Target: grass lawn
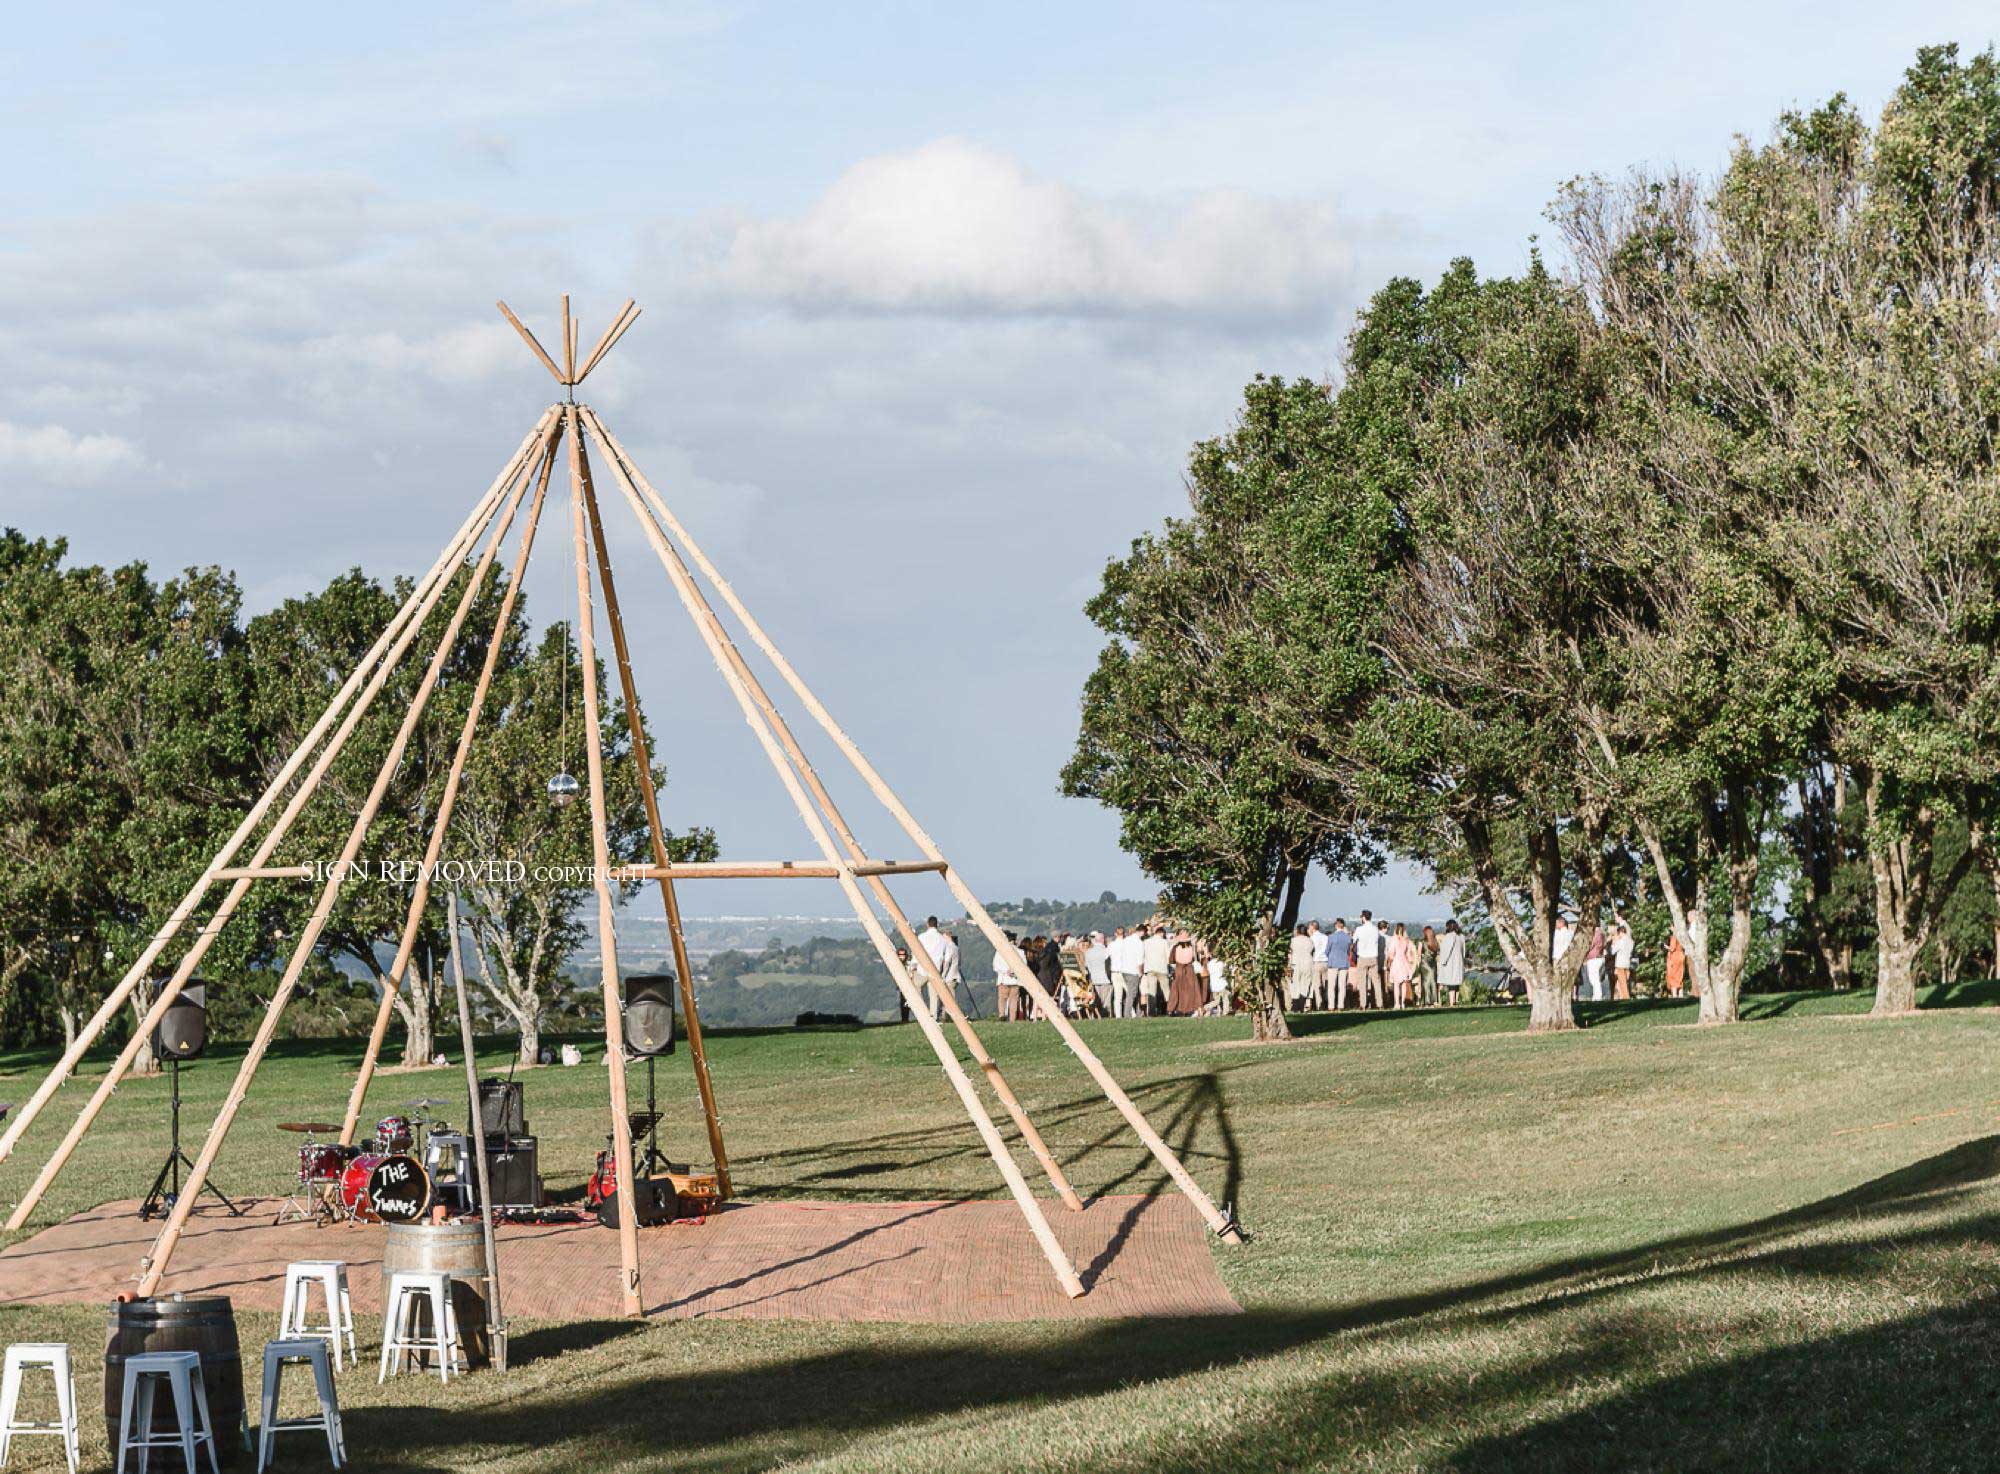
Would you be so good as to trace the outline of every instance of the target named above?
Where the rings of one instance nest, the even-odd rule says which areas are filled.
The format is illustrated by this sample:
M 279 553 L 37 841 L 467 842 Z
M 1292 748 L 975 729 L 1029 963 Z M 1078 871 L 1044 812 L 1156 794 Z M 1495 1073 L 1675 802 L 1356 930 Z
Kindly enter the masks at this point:
M 1228 1320 L 942 1327 L 738 1321 L 516 1325 L 516 1370 L 451 1385 L 349 1372 L 340 1384 L 356 1468 L 400 1470 L 1292 1470 L 1985 1470 L 2000 1462 L 1990 1398 L 2000 1372 L 2000 1085 L 1994 996 L 1964 989 L 1915 1018 L 1870 1022 L 1865 996 L 1752 999 L 1753 1021 L 1721 1032 L 1694 1029 L 1692 1004 L 1600 1004 L 1583 1033 L 1528 1039 L 1521 1010 L 1301 1020 L 1302 1043 L 1247 1049 L 1237 1020 L 1089 1023 L 1085 1033 L 1212 1193 L 1235 1200 L 1256 1241 L 1213 1251 L 1245 1314 Z M 892 1199 L 1003 1193 L 914 1027 L 841 1034 L 720 1033 L 711 1052 L 740 1188 L 751 1194 Z M 1082 1190 L 1171 1191 L 1050 1030 L 991 1024 L 982 1032 Z M 281 1189 L 292 1157 L 274 1121 L 340 1114 L 354 1046 L 292 1045 L 275 1052 L 236 1125 L 219 1179 L 232 1192 Z M 162 1082 L 125 1086 L 41 1210 L 41 1222 L 144 1189 L 163 1149 Z M 578 1189 L 605 1128 L 601 1069 L 531 1071 L 527 1107 L 552 1189 Z M 92 1410 L 104 1311 L 0 1309 L 0 1339 L 69 1339 Z M 103 1066 L 95 1061 L 0 1169 L 0 1203 L 15 1201 Z M 224 1048 L 183 1076 L 196 1142 L 225 1090 L 236 1055 Z M 700 1149 L 685 1054 L 661 1071 L 677 1152 Z M 454 1096 L 463 1077 L 443 1070 L 378 1078 L 369 1117 L 419 1094 Z M 0 1055 L 0 1099 L 23 1099 L 48 1056 Z M 52 1441 L 23 1444 L 9 1468 L 55 1468 Z M 246 1349 L 273 1333 L 275 1317 L 239 1314 Z M 1024 1231 L 1020 1258 L 995 1273 L 1046 1274 Z M 86 1461 L 106 1466 L 99 1420 L 85 1417 Z M 325 1467 L 302 1436 L 290 1444 L 287 1467 Z

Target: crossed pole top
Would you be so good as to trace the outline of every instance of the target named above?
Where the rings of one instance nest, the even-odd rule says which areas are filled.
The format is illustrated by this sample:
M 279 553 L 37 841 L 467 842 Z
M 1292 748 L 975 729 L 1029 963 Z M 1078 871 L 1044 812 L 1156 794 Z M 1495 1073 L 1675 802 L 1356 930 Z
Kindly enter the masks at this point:
M 600 362 L 640 313 L 633 299 L 627 300 L 601 338 L 579 367 L 577 357 L 577 324 L 570 311 L 570 297 L 565 292 L 561 299 L 562 360 L 559 365 L 503 300 L 496 304 L 501 312 L 559 384 L 571 390 L 570 399 L 574 399 L 573 390 Z

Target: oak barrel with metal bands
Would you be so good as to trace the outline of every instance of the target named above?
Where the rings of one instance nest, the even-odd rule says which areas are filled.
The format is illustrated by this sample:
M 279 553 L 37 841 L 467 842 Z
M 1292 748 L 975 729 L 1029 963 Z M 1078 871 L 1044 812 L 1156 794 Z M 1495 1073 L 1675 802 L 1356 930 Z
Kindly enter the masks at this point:
M 231 1301 L 223 1296 L 146 1298 L 112 1305 L 108 1316 L 104 1382 L 108 1445 L 115 1452 L 117 1447 L 125 1361 L 144 1352 L 191 1351 L 199 1355 L 219 1460 L 227 1466 L 248 1451 L 241 1352 Z M 168 1434 L 176 1428 L 173 1399 L 156 1391 L 153 1422 L 155 1433 Z M 154 1465 L 177 1471 L 184 1466 L 179 1448 L 153 1450 Z M 206 1457 L 197 1450 L 197 1461 L 206 1468 Z
M 386 1224 L 382 1264 L 382 1302 L 386 1311 L 390 1276 L 395 1271 L 442 1271 L 452 1277 L 454 1312 L 470 1365 L 482 1368 L 490 1363 L 487 1305 L 487 1267 L 481 1222 L 477 1218 L 444 1224 Z M 417 1324 L 427 1325 L 427 1310 L 419 1307 Z

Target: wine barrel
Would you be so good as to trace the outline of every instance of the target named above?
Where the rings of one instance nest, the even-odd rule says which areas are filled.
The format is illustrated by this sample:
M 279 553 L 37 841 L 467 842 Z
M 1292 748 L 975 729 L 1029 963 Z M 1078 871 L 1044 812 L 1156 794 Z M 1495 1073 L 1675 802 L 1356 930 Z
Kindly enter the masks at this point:
M 104 1377 L 107 1436 L 114 1457 L 117 1448 L 125 1361 L 132 1356 L 148 1352 L 191 1351 L 199 1355 L 219 1460 L 227 1466 L 248 1448 L 240 1346 L 231 1300 L 221 1296 L 183 1298 L 179 1295 L 113 1304 L 109 1312 Z M 172 1398 L 156 1392 L 153 1428 L 163 1435 L 176 1427 Z M 179 1470 L 183 1463 L 178 1449 L 154 1450 L 153 1458 L 165 1460 L 167 1469 Z M 198 1462 L 205 1467 L 206 1460 L 197 1449 Z
M 382 1263 L 383 1306 L 387 1307 L 390 1275 L 397 1271 L 442 1271 L 452 1277 L 453 1305 L 461 1340 L 471 1367 L 483 1367 L 491 1364 L 487 1308 L 487 1262 L 481 1223 L 477 1218 L 444 1224 L 387 1224 Z

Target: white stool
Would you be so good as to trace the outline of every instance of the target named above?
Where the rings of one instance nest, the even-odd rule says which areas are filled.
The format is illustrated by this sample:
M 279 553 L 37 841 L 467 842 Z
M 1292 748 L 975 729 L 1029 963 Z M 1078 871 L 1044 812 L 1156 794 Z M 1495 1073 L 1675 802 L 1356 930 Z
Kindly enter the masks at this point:
M 317 1335 L 267 1342 L 264 1353 L 258 1463 L 258 1474 L 268 1466 L 274 1436 L 279 1432 L 324 1430 L 334 1468 L 344 1467 L 346 1454 L 344 1437 L 325 1337 Z M 277 1404 L 283 1368 L 288 1362 L 307 1361 L 312 1371 L 320 1410 L 317 1417 L 278 1419 Z
M 196 1469 L 196 1445 L 207 1443 L 212 1474 L 220 1474 L 200 1358 L 194 1351 L 145 1353 L 127 1358 L 124 1368 L 116 1474 L 124 1474 L 126 1451 L 139 1449 L 140 1474 L 145 1474 L 150 1450 L 155 1447 L 180 1447 L 189 1474 Z M 160 1379 L 167 1379 L 174 1401 L 179 1432 L 155 1436 L 152 1430 L 154 1396 Z M 134 1430 L 135 1400 L 138 1428 Z
M 386 1305 L 382 1353 L 378 1386 L 392 1371 L 403 1371 L 406 1352 L 436 1353 L 441 1381 L 448 1382 L 452 1370 L 457 1370 L 461 1352 L 452 1297 L 451 1276 L 443 1271 L 394 1271 L 391 1276 Z M 418 1308 L 428 1303 L 430 1324 L 427 1335 L 417 1334 L 412 1326 Z
M 357 1359 L 352 1305 L 343 1261 L 301 1261 L 288 1265 L 278 1338 L 320 1337 L 331 1345 L 334 1369 L 343 1370 L 342 1341 L 345 1337 L 347 1357 Z M 309 1303 L 314 1286 L 320 1289 L 327 1307 L 327 1320 L 324 1326 L 311 1323 Z
M 7 1347 L 4 1360 L 4 1375 L 0 1382 L 0 1467 L 6 1463 L 14 1436 L 61 1436 L 70 1472 L 76 1474 L 80 1460 L 72 1368 L 66 1343 L 22 1343 Z M 25 1368 L 33 1366 L 48 1368 L 54 1380 L 59 1419 L 56 1423 L 18 1421 L 16 1416 Z

